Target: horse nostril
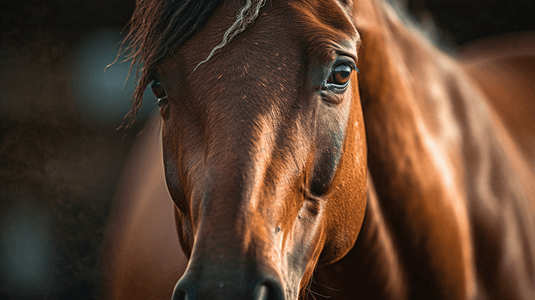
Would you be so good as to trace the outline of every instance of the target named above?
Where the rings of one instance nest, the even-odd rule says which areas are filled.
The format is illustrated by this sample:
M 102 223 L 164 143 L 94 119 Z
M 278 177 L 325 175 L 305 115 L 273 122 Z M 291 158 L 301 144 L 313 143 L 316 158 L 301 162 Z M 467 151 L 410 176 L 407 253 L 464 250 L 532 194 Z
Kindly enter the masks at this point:
M 175 289 L 172 296 L 172 300 L 193 300 L 188 297 L 186 292 L 184 290 L 177 288 L 175 288 Z
M 285 299 L 281 285 L 278 281 L 274 280 L 265 280 L 257 286 L 255 300 L 283 300 Z

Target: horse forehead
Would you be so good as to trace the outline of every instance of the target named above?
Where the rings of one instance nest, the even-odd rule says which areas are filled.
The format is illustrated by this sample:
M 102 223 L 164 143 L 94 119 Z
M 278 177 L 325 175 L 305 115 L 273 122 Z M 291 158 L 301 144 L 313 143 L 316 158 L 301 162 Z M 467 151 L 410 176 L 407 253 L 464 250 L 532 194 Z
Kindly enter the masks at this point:
M 302 43 L 296 40 L 293 21 L 288 18 L 288 12 L 276 6 L 262 8 L 258 17 L 252 25 L 238 35 L 207 61 L 199 65 L 223 39 L 223 34 L 236 20 L 236 12 L 241 7 L 237 5 L 219 6 L 200 31 L 180 47 L 175 54 L 170 56 L 161 64 L 165 70 L 165 77 L 172 78 L 173 84 L 178 83 L 179 88 L 175 92 L 190 98 L 194 102 L 210 103 L 217 104 L 221 101 L 230 101 L 235 102 L 239 100 L 249 101 L 255 99 L 267 105 L 270 100 L 296 98 L 296 90 L 307 78 L 303 78 L 303 52 Z
M 246 66 L 252 62 L 258 62 L 257 69 L 261 72 L 265 72 L 263 63 L 268 60 L 275 62 L 287 63 L 283 60 L 294 58 L 295 60 L 312 57 L 323 61 L 337 45 L 343 45 L 344 49 L 349 44 L 357 45 L 360 41 L 355 28 L 337 0 L 317 0 L 313 1 L 293 0 L 268 2 L 262 7 L 256 20 L 222 48 L 212 61 L 218 61 L 209 68 L 227 68 L 227 65 Z M 241 1 L 227 1 L 218 6 L 212 15 L 199 31 L 181 47 L 177 56 L 182 64 L 181 69 L 192 71 L 199 63 L 207 58 L 211 50 L 224 40 L 224 34 L 236 21 L 236 12 L 241 9 Z

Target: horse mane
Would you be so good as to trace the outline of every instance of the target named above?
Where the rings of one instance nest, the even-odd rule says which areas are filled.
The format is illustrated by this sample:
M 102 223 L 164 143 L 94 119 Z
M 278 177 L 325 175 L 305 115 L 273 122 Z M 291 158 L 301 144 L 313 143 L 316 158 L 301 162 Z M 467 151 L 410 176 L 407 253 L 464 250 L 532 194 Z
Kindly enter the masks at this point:
M 127 130 L 134 122 L 142 102 L 144 90 L 151 80 L 151 74 L 155 67 L 161 60 L 174 51 L 191 36 L 203 25 L 220 2 L 219 0 L 191 0 L 169 1 L 138 0 L 133 14 L 127 26 L 129 29 L 117 57 L 126 55 L 125 61 L 131 60 L 130 74 L 135 67 L 137 85 L 131 99 L 131 109 L 125 117 L 121 126 Z M 266 0 L 246 0 L 246 4 L 238 11 L 235 22 L 226 31 L 220 44 L 213 48 L 207 58 L 199 63 L 197 67 L 210 59 L 237 35 L 245 30 L 257 18 L 260 8 L 265 4 Z M 129 122 L 124 126 L 127 117 Z

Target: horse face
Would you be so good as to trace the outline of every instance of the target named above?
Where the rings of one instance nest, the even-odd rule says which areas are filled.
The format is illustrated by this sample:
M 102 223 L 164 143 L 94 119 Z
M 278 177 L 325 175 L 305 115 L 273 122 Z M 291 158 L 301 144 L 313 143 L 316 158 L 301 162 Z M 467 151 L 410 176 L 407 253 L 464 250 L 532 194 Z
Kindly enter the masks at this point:
M 229 3 L 218 8 L 199 32 L 159 64 L 154 73 L 153 90 L 157 96 L 163 98 L 160 108 L 163 126 L 162 135 L 166 182 L 177 209 L 177 225 L 180 242 L 190 261 L 186 272 L 175 288 L 174 299 L 195 299 L 215 297 L 219 299 L 295 299 L 306 285 L 317 263 L 330 263 L 343 257 L 354 244 L 363 219 L 366 199 L 366 149 L 356 70 L 359 36 L 339 4 L 325 1 L 312 4 L 274 3 L 264 6 L 254 24 L 238 35 L 213 58 L 195 68 L 222 39 L 222 35 L 233 23 L 239 7 Z M 323 17 L 313 13 L 321 11 Z

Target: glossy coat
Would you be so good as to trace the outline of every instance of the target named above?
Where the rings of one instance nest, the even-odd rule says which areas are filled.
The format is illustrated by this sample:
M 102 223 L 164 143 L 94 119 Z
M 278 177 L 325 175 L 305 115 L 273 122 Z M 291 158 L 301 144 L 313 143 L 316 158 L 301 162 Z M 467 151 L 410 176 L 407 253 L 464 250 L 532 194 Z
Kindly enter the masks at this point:
M 342 1 L 329 0 L 273 1 L 267 2 L 254 22 L 207 62 L 198 65 L 222 39 L 223 32 L 233 24 L 242 1 L 228 1 L 218 6 L 198 31 L 171 53 L 160 59 L 149 72 L 162 83 L 169 100 L 160 110 L 160 128 L 155 120 L 147 139 L 138 146 L 149 154 L 134 154 L 130 166 L 150 170 L 137 185 L 133 174 L 125 175 L 119 204 L 129 199 L 132 209 L 118 208 L 116 225 L 110 236 L 121 240 L 112 244 L 110 297 L 116 299 L 172 295 L 174 299 L 292 299 L 330 295 L 335 299 L 533 299 L 535 295 L 535 226 L 533 163 L 532 85 L 504 87 L 515 91 L 495 98 L 491 88 L 509 83 L 499 75 L 486 77 L 478 73 L 499 63 L 518 69 L 507 61 L 521 58 L 529 68 L 535 57 L 529 50 L 505 53 L 499 61 L 477 49 L 457 60 L 439 51 L 419 35 L 405 27 L 391 7 L 377 0 Z M 325 88 L 326 79 L 338 63 L 355 63 L 360 72 L 353 71 L 347 88 L 342 91 Z M 163 175 L 174 206 L 176 232 L 185 256 L 181 256 L 172 227 L 172 209 L 162 185 Z M 528 107 L 513 120 L 507 110 L 499 109 L 500 102 Z M 518 70 L 520 78 L 533 75 L 533 69 Z M 185 273 L 174 287 L 181 274 L 180 265 L 189 260 Z M 161 155 L 156 137 L 161 132 Z M 522 38 L 533 42 L 532 35 Z M 153 214 L 141 207 L 153 208 Z

